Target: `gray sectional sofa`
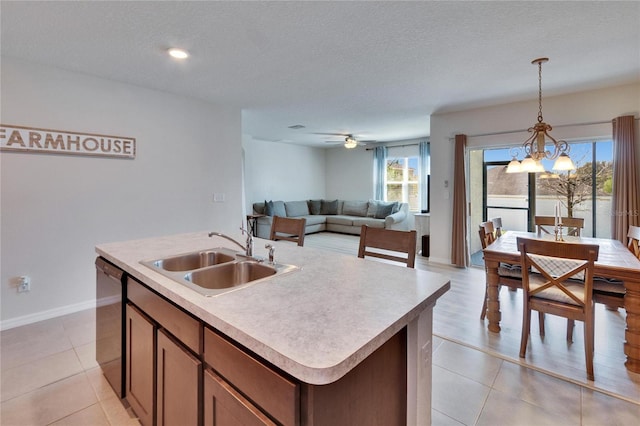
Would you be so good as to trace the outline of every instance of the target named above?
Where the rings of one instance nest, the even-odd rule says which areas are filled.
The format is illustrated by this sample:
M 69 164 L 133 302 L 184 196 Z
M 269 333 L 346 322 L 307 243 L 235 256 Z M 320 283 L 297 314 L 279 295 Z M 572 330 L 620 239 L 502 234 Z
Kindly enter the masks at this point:
M 258 218 L 256 224 L 256 235 L 261 238 L 269 238 L 273 216 L 282 216 L 306 219 L 306 234 L 323 231 L 327 231 L 360 235 L 361 225 L 367 225 L 372 227 L 403 230 L 408 230 L 408 203 L 400 203 L 371 200 L 365 201 L 335 200 L 303 200 L 299 201 L 280 201 L 258 202 L 253 204 L 253 213 L 268 215 Z

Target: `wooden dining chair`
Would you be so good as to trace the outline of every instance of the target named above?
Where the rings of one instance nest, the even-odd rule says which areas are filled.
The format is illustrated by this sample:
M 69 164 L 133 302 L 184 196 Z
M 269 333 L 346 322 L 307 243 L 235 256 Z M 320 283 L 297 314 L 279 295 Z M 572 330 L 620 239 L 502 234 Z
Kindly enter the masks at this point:
M 483 249 L 485 248 L 495 241 L 496 238 L 495 229 L 492 221 L 488 221 L 480 223 L 479 228 L 480 235 L 481 239 L 481 244 Z
M 500 289 L 503 284 L 507 286 L 510 291 L 515 291 L 521 287 L 521 273 L 519 264 L 515 265 L 501 263 L 499 266 L 498 273 L 500 280 L 498 289 Z M 480 223 L 479 228 L 479 235 L 482 247 L 482 250 L 486 248 L 503 234 L 500 231 L 499 235 L 497 229 L 494 225 L 498 224 L 502 228 L 501 217 L 490 221 Z M 488 288 L 485 283 L 485 295 L 480 319 L 484 320 L 486 316 L 488 299 Z M 541 321 L 543 322 L 543 317 L 541 317 Z
M 278 216 L 274 216 L 270 232 L 270 240 L 284 240 L 297 242 L 298 246 L 303 246 L 304 243 L 306 220 L 305 218 L 290 218 Z
M 523 299 L 523 320 L 520 350 L 519 357 L 525 357 L 530 330 L 531 311 L 533 310 L 584 322 L 585 359 L 588 380 L 594 380 L 593 362 L 594 344 L 594 317 L 593 280 L 594 262 L 598 259 L 599 245 L 562 243 L 558 242 L 517 238 L 517 245 L 521 254 L 521 266 L 523 271 L 531 271 L 522 275 Z
M 536 226 L 538 234 L 553 234 L 555 225 L 555 216 L 534 216 L 534 223 Z M 580 236 L 582 228 L 584 228 L 584 218 L 575 218 L 563 217 L 561 219 L 563 226 L 567 231 L 566 235 L 573 236 Z
M 374 228 L 366 225 L 362 225 L 361 230 L 358 257 L 363 258 L 366 256 L 374 257 L 404 263 L 410 268 L 414 268 L 415 264 L 417 234 L 415 230 L 407 231 L 393 230 L 382 228 Z M 401 253 L 405 253 L 407 256 L 401 256 L 389 253 L 387 251 Z M 371 248 L 385 251 L 372 251 Z
M 640 260 L 640 227 L 631 225 L 630 224 L 627 236 L 628 238 L 628 247 L 631 252 Z
M 495 233 L 495 238 L 500 238 L 502 235 L 502 220 L 501 216 L 496 218 L 490 219 L 493 225 Z
M 487 248 L 489 245 L 495 241 L 493 223 L 491 222 L 482 222 L 479 226 L 479 236 L 482 248 L 483 249 Z M 483 305 L 480 319 L 484 320 L 486 316 L 487 307 L 488 299 L 488 289 L 485 284 L 485 292 Z

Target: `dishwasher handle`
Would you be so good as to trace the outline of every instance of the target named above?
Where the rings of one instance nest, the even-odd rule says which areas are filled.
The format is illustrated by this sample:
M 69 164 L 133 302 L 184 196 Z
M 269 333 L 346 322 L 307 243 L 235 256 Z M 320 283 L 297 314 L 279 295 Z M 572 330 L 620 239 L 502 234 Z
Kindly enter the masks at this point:
M 115 279 L 113 280 L 121 282 L 124 273 L 121 269 L 113 265 L 101 257 L 97 257 L 95 263 L 97 270 L 102 272 L 110 278 Z

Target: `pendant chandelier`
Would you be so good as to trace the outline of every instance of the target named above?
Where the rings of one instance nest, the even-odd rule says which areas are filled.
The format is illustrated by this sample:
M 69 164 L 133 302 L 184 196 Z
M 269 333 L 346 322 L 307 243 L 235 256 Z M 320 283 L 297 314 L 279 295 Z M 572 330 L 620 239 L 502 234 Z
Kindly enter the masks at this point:
M 517 157 L 520 148 L 512 148 L 510 152 L 513 158 L 509 164 L 506 171 L 507 173 L 530 172 L 536 173 L 545 172 L 541 159 L 556 160 L 553 166 L 553 170 L 576 170 L 575 166 L 569 156 L 569 146 L 567 142 L 563 140 L 557 140 L 551 136 L 548 132 L 552 130 L 551 126 L 543 121 L 542 110 L 542 63 L 548 62 L 549 58 L 539 58 L 532 61 L 532 64 L 538 65 L 539 89 L 538 95 L 539 105 L 539 110 L 536 124 L 527 130 L 532 134 L 524 143 L 522 147 L 526 157 L 520 162 Z M 551 151 L 546 149 L 547 143 L 551 147 Z

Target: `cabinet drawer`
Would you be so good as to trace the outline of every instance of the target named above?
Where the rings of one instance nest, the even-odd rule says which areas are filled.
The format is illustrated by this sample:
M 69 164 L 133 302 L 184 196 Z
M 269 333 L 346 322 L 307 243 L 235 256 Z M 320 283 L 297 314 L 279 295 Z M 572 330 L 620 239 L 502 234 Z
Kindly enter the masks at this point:
M 204 359 L 213 369 L 239 390 L 248 398 L 283 425 L 299 425 L 299 385 L 287 379 L 249 355 L 210 329 L 204 328 Z
M 129 277 L 127 281 L 127 298 L 139 308 L 182 342 L 186 346 L 198 354 L 202 353 L 201 346 L 201 330 L 202 326 L 201 322 L 179 309 L 135 280 Z
M 258 409 L 213 371 L 206 369 L 204 375 L 204 426 L 275 426 L 277 425 Z

